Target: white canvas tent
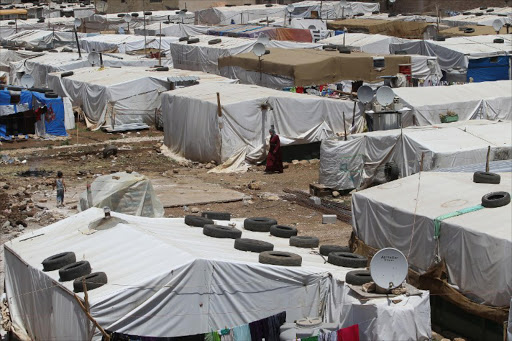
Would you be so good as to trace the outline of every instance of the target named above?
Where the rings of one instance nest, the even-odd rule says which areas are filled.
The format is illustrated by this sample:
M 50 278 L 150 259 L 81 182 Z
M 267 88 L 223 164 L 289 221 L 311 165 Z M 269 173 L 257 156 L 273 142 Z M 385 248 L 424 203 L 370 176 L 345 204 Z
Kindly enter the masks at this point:
M 104 216 L 102 210 L 94 208 L 3 244 L 5 255 L 6 291 L 14 328 L 23 339 L 49 339 L 98 340 L 102 337 L 96 329 L 92 329 L 72 294 L 72 282 L 59 282 L 58 271 L 42 272 L 41 261 L 47 257 L 66 251 L 75 252 L 77 259 L 89 261 L 93 271 L 104 271 L 109 279 L 106 285 L 88 292 L 91 314 L 100 325 L 107 330 L 134 335 L 175 337 L 198 334 L 251 322 L 285 310 L 289 322 L 308 316 L 319 316 L 326 321 L 340 323 L 342 327 L 359 324 L 361 339 L 377 339 L 426 340 L 431 336 L 429 295 L 426 291 L 420 296 L 399 296 L 396 303 L 391 304 L 388 298 L 360 301 L 344 284 L 345 274 L 352 269 L 334 266 L 324 262 L 323 258 L 307 249 L 291 247 L 288 240 L 261 233 L 244 230 L 242 219 L 233 221 L 245 238 L 257 239 L 273 243 L 276 250 L 294 252 L 302 257 L 302 267 L 293 267 L 265 265 L 258 262 L 258 254 L 234 249 L 232 239 L 219 239 L 205 236 L 201 229 L 185 225 L 183 219 L 145 218 L 113 213 L 113 217 L 125 221 L 106 229 L 91 231 L 88 225 Z M 226 221 L 215 222 L 226 225 Z
M 486 82 L 447 86 L 414 88 L 410 87 L 393 89 L 395 94 L 404 105 L 413 110 L 403 115 L 402 122 L 402 126 L 418 125 L 422 126 L 441 123 L 440 119 L 440 115 L 445 115 L 448 111 L 452 111 L 458 115 L 460 121 L 479 119 L 496 120 L 512 120 L 512 81 L 505 81 Z
M 488 8 L 484 10 L 480 10 L 480 8 L 473 9 L 468 11 L 466 11 L 457 15 L 444 18 L 441 19 L 441 23 L 451 26 L 478 25 L 488 26 L 492 26 L 493 22 L 498 19 L 505 23 L 510 21 L 508 14 L 512 13 L 512 7 L 502 7 L 500 8 L 496 7 L 494 8 Z M 487 12 L 488 9 L 491 12 Z
M 72 45 L 76 46 L 75 34 L 72 32 L 56 32 L 41 30 L 24 30 L 13 35 L 2 38 L 2 42 L 10 43 L 17 46 L 30 47 L 55 47 L 67 45 Z M 82 33 L 78 33 L 79 39 L 85 38 L 89 34 Z
M 352 128 L 354 102 L 345 100 L 337 100 L 308 95 L 280 91 L 257 86 L 234 84 L 218 84 L 214 87 L 205 84 L 169 92 L 162 95 L 162 112 L 164 123 L 164 144 L 174 152 L 188 159 L 204 162 L 214 160 L 219 163 L 227 161 L 240 164 L 245 160 L 252 162 L 264 160 L 269 128 L 274 125 L 282 145 L 303 144 L 321 141 L 344 131 L 343 111 L 345 114 L 345 122 L 347 133 L 358 131 L 362 128 L 361 106 L 357 106 L 354 119 L 355 123 Z M 220 93 L 221 116 L 218 115 L 217 94 Z
M 146 22 L 146 27 L 147 27 L 156 23 L 173 22 L 181 22 L 182 20 L 177 11 L 152 11 L 151 15 L 144 16 L 143 12 L 139 12 L 119 13 L 102 15 L 96 14 L 93 15 L 84 19 L 84 24 L 88 32 L 93 31 L 97 32 L 100 31 L 117 31 L 121 28 L 126 32 L 130 31 L 131 32 L 135 29 L 142 29 L 144 26 L 144 17 Z M 195 16 L 193 12 L 186 12 L 183 20 L 185 24 L 193 24 Z M 120 14 L 132 14 L 137 13 L 137 16 L 133 16 L 129 24 L 125 22 L 123 16 L 119 17 Z
M 219 76 L 184 70 L 170 69 L 166 71 L 157 71 L 150 69 L 134 67 L 100 69 L 94 68 L 83 68 L 75 70 L 73 75 L 62 78 L 59 73 L 48 74 L 48 85 L 61 96 L 69 97 L 73 105 L 82 107 L 88 126 L 92 129 L 98 129 L 104 127 L 109 130 L 122 130 L 146 128 L 157 123 L 160 117 L 161 93 L 170 90 L 171 84 L 168 77 L 197 76 L 200 82 L 214 83 L 219 82 L 236 82 L 236 80 L 227 79 Z
M 318 43 L 327 44 L 342 45 L 344 44 L 354 50 L 362 52 L 378 54 L 390 54 L 389 45 L 393 43 L 399 43 L 408 41 L 410 39 L 405 39 L 389 36 L 377 34 L 353 33 L 345 33 L 347 34 L 342 34 L 318 41 Z
M 242 53 L 251 52 L 257 41 L 256 39 L 235 38 L 222 36 L 220 43 L 210 45 L 208 42 L 219 37 L 207 35 L 194 36 L 200 41 L 189 45 L 187 41 L 176 41 L 170 43 L 170 50 L 173 62 L 175 67 L 184 69 L 195 70 L 211 73 L 220 74 L 218 67 L 218 59 L 224 57 Z M 296 42 L 271 40 L 266 47 L 275 47 L 279 48 L 298 49 L 302 48 L 309 49 L 320 48 L 322 44 L 310 43 L 300 43 Z
M 442 168 L 485 163 L 488 147 L 491 146 L 490 160 L 504 160 L 512 158 L 512 122 L 467 121 L 469 122 L 451 123 L 425 127 L 414 127 L 397 130 L 380 131 L 368 133 L 351 135 L 348 141 L 334 138 L 323 141 L 321 146 L 320 169 L 319 182 L 330 188 L 342 190 L 365 187 L 375 182 L 384 182 L 383 171 L 386 163 L 393 160 L 399 168 L 402 177 L 417 173 L 420 169 L 421 159 L 423 154 L 423 170 L 427 171 Z
M 435 219 L 461 210 L 473 208 L 481 203 L 482 196 L 491 192 L 502 191 L 510 192 L 512 185 L 512 173 L 501 173 L 501 184 L 473 183 L 473 173 L 457 173 L 423 172 L 418 174 L 352 194 L 353 225 L 356 236 L 370 246 L 376 248 L 392 247 L 400 249 L 407 257 L 410 265 L 422 273 L 435 264 L 434 260 L 436 256 L 446 263 L 449 282 L 476 302 L 494 306 L 508 306 L 512 292 L 512 204 L 496 208 L 484 208 L 444 219 L 437 234 L 434 223 Z
M 198 35 L 205 35 L 210 27 L 206 26 L 187 24 L 183 24 L 179 23 L 175 24 L 168 24 L 154 23 L 146 26 L 147 35 L 154 36 L 158 34 L 162 34 L 166 36 L 181 37 L 193 36 Z M 134 33 L 138 35 L 144 35 L 144 29 L 142 28 L 134 29 Z
M 38 19 L 17 20 L 17 25 L 8 24 L 14 20 L 4 20 L 0 21 L 0 37 L 7 37 L 14 34 L 27 30 L 37 30 L 60 31 L 69 30 L 73 29 L 74 25 L 74 18 L 58 17 L 53 18 L 51 17 L 44 17 L 46 18 L 44 22 L 39 22 Z
M 14 63 L 39 56 L 45 53 L 41 52 L 36 52 L 24 50 L 13 50 L 1 48 L 0 51 L 0 72 L 4 72 L 9 74 L 10 70 L 10 63 Z M 7 84 L 14 84 L 10 76 Z
M 61 52 L 57 53 L 47 53 L 38 57 L 23 61 L 12 63 L 10 65 L 10 77 L 14 85 L 20 84 L 21 77 L 25 74 L 29 74 L 33 76 L 35 81 L 35 87 L 46 87 L 48 83 L 47 80 L 48 74 L 55 72 L 69 71 L 85 67 L 92 67 L 91 63 L 87 60 L 88 54 L 83 54 L 82 59 L 78 59 L 78 52 Z M 159 64 L 159 60 L 147 58 L 143 56 L 121 54 L 117 54 L 103 55 L 103 62 L 105 67 L 122 67 L 126 66 L 139 67 L 151 67 Z M 162 64 L 166 66 L 172 66 L 172 61 L 168 58 L 163 57 Z
M 147 37 L 135 35 L 109 34 L 98 35 L 84 38 L 80 40 L 80 47 L 86 52 L 90 52 L 94 51 L 98 52 L 105 51 L 124 53 L 135 51 L 140 51 L 146 49 L 168 50 L 170 43 L 177 41 L 178 37 L 163 37 L 147 36 Z

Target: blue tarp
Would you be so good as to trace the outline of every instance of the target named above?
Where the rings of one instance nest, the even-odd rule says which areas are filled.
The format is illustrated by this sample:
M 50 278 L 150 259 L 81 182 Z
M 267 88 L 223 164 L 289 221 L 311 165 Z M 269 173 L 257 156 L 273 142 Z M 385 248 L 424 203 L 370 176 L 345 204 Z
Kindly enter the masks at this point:
M 474 83 L 475 82 L 493 81 L 500 80 L 509 80 L 509 70 L 510 56 L 497 56 L 495 57 L 484 58 L 476 59 L 470 59 L 467 72 L 467 79 L 473 78 Z

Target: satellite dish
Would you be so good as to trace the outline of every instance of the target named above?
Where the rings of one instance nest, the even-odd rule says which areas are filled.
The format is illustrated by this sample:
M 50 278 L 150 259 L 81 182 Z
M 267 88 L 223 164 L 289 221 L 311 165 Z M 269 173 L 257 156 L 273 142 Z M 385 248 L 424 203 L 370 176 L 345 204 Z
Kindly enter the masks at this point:
M 497 33 L 499 33 L 500 29 L 502 28 L 503 24 L 502 20 L 498 19 L 497 19 L 493 21 L 492 26 Z
M 365 103 L 363 104 L 370 103 L 373 99 L 374 95 L 374 91 L 370 86 L 364 85 L 360 87 L 359 88 L 357 91 L 358 98 L 360 102 Z
M 78 18 L 74 19 L 74 27 L 77 28 L 81 26 L 82 22 L 82 20 Z
M 392 103 L 395 96 L 394 92 L 393 91 L 390 87 L 386 86 L 382 86 L 377 90 L 376 95 L 376 99 L 378 103 L 384 106 L 387 106 Z
M 288 12 L 288 13 L 292 13 L 295 9 L 295 6 L 293 4 L 289 4 L 289 6 L 288 4 L 286 8 Z
M 254 46 L 252 51 L 256 56 L 260 57 L 264 55 L 266 50 L 264 45 L 261 43 L 256 43 Z
M 373 257 L 370 263 L 370 271 L 371 277 L 378 287 L 385 289 L 393 289 L 401 285 L 407 276 L 408 270 L 408 263 L 403 253 L 395 248 L 384 248 L 377 252 Z
M 310 30 L 317 30 L 316 26 L 315 25 L 311 25 L 307 28 Z
M 133 17 L 129 14 L 127 14 L 123 16 L 123 18 L 124 22 L 128 23 L 131 22 L 132 18 Z
M 29 74 L 25 74 L 21 77 L 20 82 L 23 88 L 31 88 L 34 86 L 35 82 L 34 78 Z
M 93 66 L 100 65 L 100 57 L 99 53 L 95 52 L 90 52 L 88 56 L 88 62 Z
M 257 39 L 257 43 L 261 43 L 261 44 L 265 45 L 269 43 L 270 39 L 266 34 L 261 33 L 258 37 Z
M 98 12 L 103 13 L 107 12 L 108 6 L 108 2 L 104 0 L 100 0 L 102 1 L 97 1 L 96 6 Z
M 348 7 L 348 5 L 347 0 L 340 0 L 340 6 L 343 7 Z

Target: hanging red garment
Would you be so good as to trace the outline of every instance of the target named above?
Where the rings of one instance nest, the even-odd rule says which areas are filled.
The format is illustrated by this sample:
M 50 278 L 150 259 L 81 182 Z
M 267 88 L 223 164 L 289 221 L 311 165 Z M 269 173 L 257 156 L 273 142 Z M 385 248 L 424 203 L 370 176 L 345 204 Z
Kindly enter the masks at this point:
M 280 140 L 278 135 L 274 134 L 270 140 L 270 146 L 269 153 L 267 156 L 266 167 L 265 172 L 276 172 L 283 173 L 283 167 L 282 156 L 280 148 Z
M 352 326 L 338 330 L 337 333 L 337 340 L 340 341 L 359 341 L 359 330 L 358 325 L 352 325 Z

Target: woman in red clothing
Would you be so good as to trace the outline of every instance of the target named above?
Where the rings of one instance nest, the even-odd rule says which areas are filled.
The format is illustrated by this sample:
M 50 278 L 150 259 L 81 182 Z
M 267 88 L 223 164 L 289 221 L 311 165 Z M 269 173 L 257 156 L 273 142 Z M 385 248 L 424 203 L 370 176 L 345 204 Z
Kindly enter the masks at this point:
M 272 127 L 269 131 L 270 135 L 270 147 L 266 162 L 266 167 L 265 172 L 269 173 L 276 172 L 283 173 L 283 167 L 282 156 L 280 148 L 280 141 L 279 137 L 275 132 L 275 131 Z

